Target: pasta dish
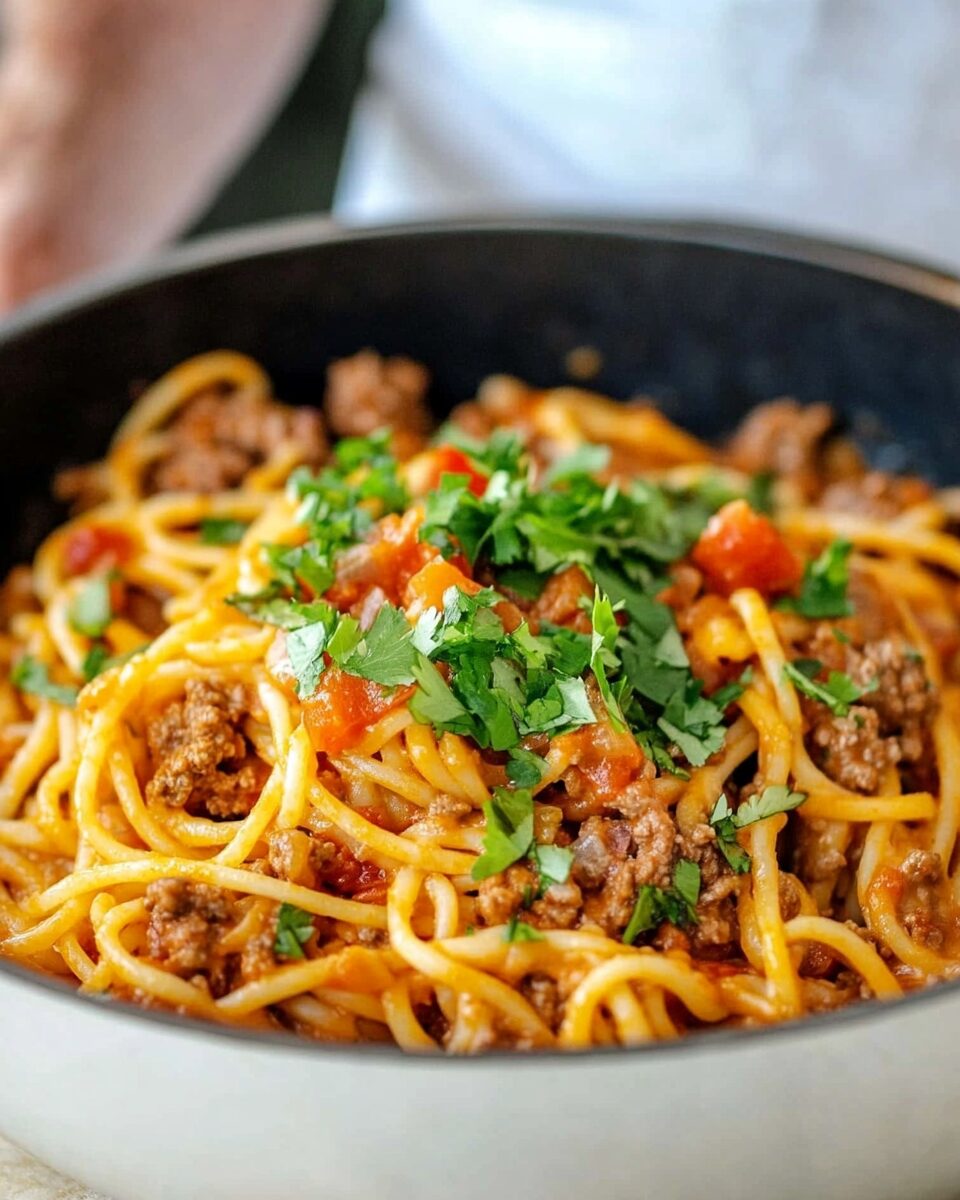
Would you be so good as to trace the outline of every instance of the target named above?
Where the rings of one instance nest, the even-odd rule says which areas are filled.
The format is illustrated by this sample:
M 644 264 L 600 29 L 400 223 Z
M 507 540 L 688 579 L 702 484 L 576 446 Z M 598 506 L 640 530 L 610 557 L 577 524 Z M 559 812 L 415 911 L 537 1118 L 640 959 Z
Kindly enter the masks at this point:
M 418 363 L 365 351 L 331 365 L 322 410 L 282 406 L 254 361 L 220 350 L 179 365 L 138 397 L 102 462 L 61 472 L 55 487 L 72 514 L 6 582 L 0 596 L 0 954 L 96 995 L 253 1029 L 287 1030 L 319 1041 L 390 1042 L 415 1052 L 642 1044 L 720 1027 L 756 1027 L 906 993 L 958 973 L 957 843 L 960 814 L 960 503 L 917 478 L 871 471 L 824 406 L 776 400 L 755 410 L 722 446 L 709 447 L 641 400 L 624 406 L 576 387 L 541 390 L 495 376 L 436 429 L 425 404 L 429 375 Z

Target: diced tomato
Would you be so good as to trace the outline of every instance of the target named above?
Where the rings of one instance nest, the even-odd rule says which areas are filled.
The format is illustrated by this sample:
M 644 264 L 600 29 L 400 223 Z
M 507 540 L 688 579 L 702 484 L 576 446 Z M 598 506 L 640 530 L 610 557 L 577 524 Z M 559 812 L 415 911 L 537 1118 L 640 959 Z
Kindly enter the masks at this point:
M 384 902 L 387 886 L 386 874 L 383 869 L 372 863 L 358 860 L 348 848 L 338 844 L 330 857 L 317 868 L 318 885 L 327 886 L 338 895 L 351 897 L 365 902 L 380 903 Z
M 769 519 L 757 513 L 743 500 L 729 502 L 714 515 L 694 547 L 691 557 L 696 566 L 703 571 L 712 590 L 728 595 L 740 588 L 753 588 L 767 595 L 787 590 L 799 582 L 803 566 Z
M 389 690 L 374 682 L 346 673 L 335 667 L 329 667 L 321 676 L 315 693 L 304 702 L 304 719 L 313 747 L 332 756 L 356 744 L 366 730 L 390 710 L 406 702 L 414 689 L 408 687 Z
M 433 458 L 433 479 L 430 486 L 436 488 L 439 484 L 441 476 L 445 474 L 467 475 L 469 479 L 468 488 L 473 494 L 480 497 L 485 493 L 489 478 L 475 469 L 463 452 L 451 445 L 441 445 L 429 452 Z
M 342 612 L 361 604 L 372 588 L 379 587 L 391 603 L 398 603 L 408 581 L 427 562 L 438 556 L 437 548 L 418 540 L 419 525 L 408 514 L 402 518 L 393 514 L 379 520 L 366 541 L 347 550 L 337 558 L 337 578 L 325 597 Z
M 607 723 L 601 721 L 557 738 L 555 743 L 563 753 L 568 754 L 577 774 L 575 787 L 577 798 L 588 812 L 595 812 L 621 795 L 644 762 L 644 755 L 633 736 L 627 732 L 617 732 Z
M 80 526 L 69 533 L 63 545 L 63 564 L 68 575 L 86 574 L 95 568 L 102 569 L 118 566 L 129 558 L 133 550 L 133 544 L 128 535 L 116 528 L 91 524 Z
M 443 594 L 451 587 L 456 587 L 473 596 L 481 590 L 481 585 L 472 580 L 451 561 L 438 557 L 425 564 L 407 583 L 403 596 L 407 614 L 412 619 L 418 617 L 422 612 L 431 607 L 443 609 Z

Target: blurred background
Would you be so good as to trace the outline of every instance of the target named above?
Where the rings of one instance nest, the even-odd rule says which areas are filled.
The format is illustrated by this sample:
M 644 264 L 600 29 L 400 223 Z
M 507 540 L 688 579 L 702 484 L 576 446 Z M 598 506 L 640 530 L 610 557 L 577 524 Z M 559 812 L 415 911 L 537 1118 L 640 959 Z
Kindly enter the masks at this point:
M 878 246 L 946 265 L 960 265 L 960 224 L 956 217 L 960 169 L 960 2 L 953 0 L 599 0 L 0 0 L 0 315 L 41 291 L 104 267 L 135 261 L 170 241 L 291 215 L 331 212 L 343 222 L 380 222 L 446 215 L 520 211 L 698 216 L 775 225 Z

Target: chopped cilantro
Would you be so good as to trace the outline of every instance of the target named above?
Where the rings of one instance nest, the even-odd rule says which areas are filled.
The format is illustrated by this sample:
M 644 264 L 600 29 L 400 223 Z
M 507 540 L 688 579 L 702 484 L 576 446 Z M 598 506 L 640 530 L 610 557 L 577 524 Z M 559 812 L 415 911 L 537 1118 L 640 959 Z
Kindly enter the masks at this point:
M 334 615 L 332 607 L 321 601 L 305 603 L 281 597 L 276 587 L 269 587 L 259 592 L 250 594 L 236 593 L 226 597 L 225 602 L 254 620 L 289 630 L 297 629 L 318 620 L 332 622 Z
M 736 827 L 741 828 L 776 814 L 793 810 L 801 805 L 807 799 L 806 794 L 795 792 L 785 785 L 771 785 L 751 797 L 740 806 L 734 816 Z
M 786 785 L 771 785 L 748 799 L 734 813 L 725 794 L 721 793 L 708 820 L 715 831 L 718 848 L 733 871 L 739 874 L 749 872 L 751 864 L 750 854 L 740 846 L 736 836 L 736 831 L 774 815 L 797 808 L 806 800 L 806 794 L 794 792 Z
M 510 918 L 505 928 L 503 938 L 505 942 L 524 942 L 545 941 L 544 935 L 531 925 L 521 920 L 514 914 Z
M 240 542 L 249 527 L 249 523 L 238 519 L 226 517 L 205 517 L 199 523 L 199 541 L 205 545 L 234 545 Z
M 282 957 L 301 959 L 305 957 L 302 947 L 309 939 L 314 931 L 313 916 L 289 903 L 283 903 L 278 912 L 274 945 L 275 954 Z
M 619 733 L 625 729 L 624 717 L 607 677 L 606 668 L 619 666 L 619 661 L 613 652 L 620 632 L 614 608 L 609 598 L 597 588 L 594 597 L 591 619 L 593 629 L 590 666 L 595 677 L 613 727 Z
M 782 598 L 778 606 L 812 619 L 838 618 L 850 615 L 853 610 L 847 596 L 849 578 L 848 561 L 853 545 L 845 539 L 837 539 L 828 545 L 819 556 L 806 564 L 798 598 Z
M 611 452 L 609 446 L 589 443 L 583 443 L 567 455 L 555 461 L 544 474 L 542 484 L 546 486 L 577 475 L 597 473 L 605 469 L 610 462 Z
M 534 811 L 532 793 L 526 789 L 511 790 L 496 787 L 492 800 L 483 805 L 486 827 L 484 838 L 484 851 L 473 865 L 472 879 L 479 881 L 499 873 L 526 855 L 533 843 Z
M 699 898 L 701 875 L 699 866 L 690 860 L 679 859 L 674 869 L 673 886 L 667 890 L 653 885 L 644 885 L 639 890 L 630 919 L 621 939 L 626 944 L 633 944 L 642 933 L 653 930 L 667 920 L 678 927 L 697 923 L 696 905 Z
M 539 895 L 542 895 L 552 883 L 562 884 L 567 881 L 572 867 L 574 854 L 572 848 L 543 844 L 533 846 L 530 856 L 537 869 L 540 879 Z
M 21 691 L 48 699 L 65 706 L 71 706 L 75 703 L 78 692 L 77 688 L 53 682 L 50 678 L 47 665 L 30 655 L 24 655 L 13 667 L 10 677 L 12 684 Z
M 414 683 L 414 665 L 418 652 L 412 641 L 413 629 L 400 609 L 386 603 L 381 606 L 370 629 L 364 634 L 358 634 L 347 652 L 346 643 L 341 647 L 337 639 L 346 637 L 339 632 L 351 618 L 342 618 L 338 628 L 327 648 L 332 658 L 346 671 L 386 686 Z
M 814 659 L 799 659 L 784 664 L 783 673 L 803 694 L 826 705 L 835 716 L 843 717 L 848 714 L 850 706 L 864 695 L 877 689 L 879 680 L 875 677 L 862 686 L 854 682 L 848 674 L 833 670 L 829 672 L 826 682 L 819 682 L 815 677 L 822 672 L 823 664 Z
M 296 679 L 296 689 L 301 699 L 312 695 L 316 689 L 319 678 L 324 669 L 324 655 L 331 631 L 329 624 L 319 621 L 293 630 L 287 634 L 286 643 L 287 654 Z
M 136 654 L 141 652 L 149 643 L 144 644 L 126 653 L 110 656 L 107 646 L 102 643 L 97 643 L 92 646 L 85 656 L 81 668 L 84 681 L 88 682 L 106 670 L 126 662 Z
M 110 589 L 110 576 L 101 575 L 87 581 L 71 600 L 68 611 L 69 624 L 77 632 L 93 638 L 103 636 L 113 617 Z
M 510 750 L 505 770 L 508 778 L 516 787 L 533 788 L 540 782 L 546 769 L 546 763 L 541 757 L 534 753 L 520 747 L 515 747 Z

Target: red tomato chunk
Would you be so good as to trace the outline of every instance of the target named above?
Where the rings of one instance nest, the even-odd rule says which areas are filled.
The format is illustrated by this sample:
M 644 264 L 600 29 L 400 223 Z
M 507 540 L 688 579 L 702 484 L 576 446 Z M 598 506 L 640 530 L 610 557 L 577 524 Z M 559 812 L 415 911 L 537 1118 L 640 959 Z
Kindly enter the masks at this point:
M 726 596 L 740 588 L 753 588 L 766 595 L 786 591 L 799 582 L 803 566 L 769 519 L 757 513 L 742 499 L 727 504 L 713 516 L 695 546 L 691 556 L 694 563 L 704 574 L 711 589 Z

